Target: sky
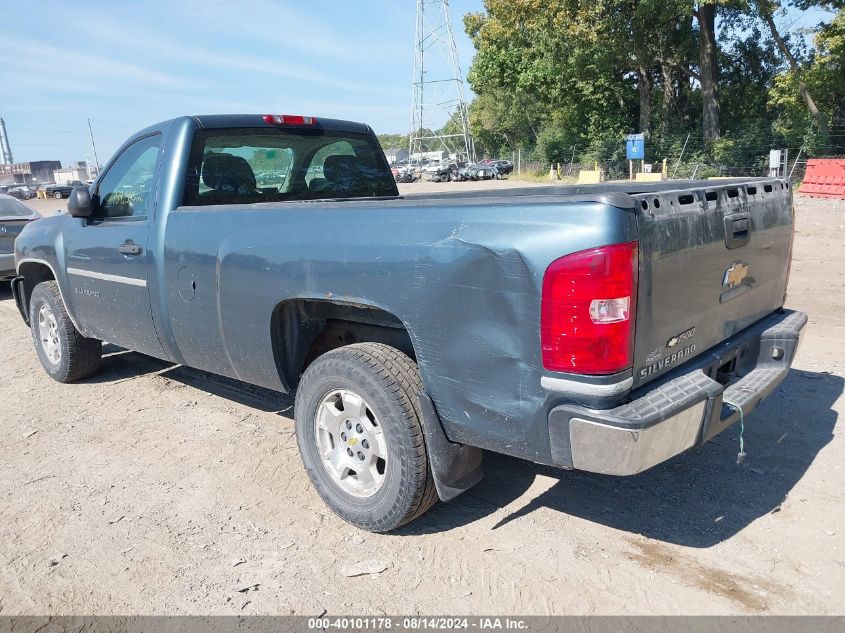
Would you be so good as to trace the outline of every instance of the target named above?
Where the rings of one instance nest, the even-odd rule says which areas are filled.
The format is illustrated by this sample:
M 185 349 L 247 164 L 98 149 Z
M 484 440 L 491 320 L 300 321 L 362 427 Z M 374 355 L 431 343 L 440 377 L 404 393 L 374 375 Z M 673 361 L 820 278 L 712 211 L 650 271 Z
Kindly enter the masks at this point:
M 93 159 L 87 121 L 91 119 L 99 162 L 103 165 L 128 135 L 155 122 L 187 114 L 242 113 L 281 113 L 356 120 L 370 124 L 377 133 L 406 132 L 410 127 L 411 89 L 415 19 L 413 0 L 327 0 L 310 2 L 283 0 L 116 0 L 109 2 L 34 0 L 13 2 L 3 10 L 4 25 L 0 48 L 0 117 L 4 117 L 15 161 L 60 160 L 65 165 L 77 160 Z M 463 30 L 462 15 L 482 9 L 482 0 L 450 0 L 459 63 L 465 75 L 473 57 L 473 47 Z M 785 17 L 784 25 L 812 21 L 813 15 Z

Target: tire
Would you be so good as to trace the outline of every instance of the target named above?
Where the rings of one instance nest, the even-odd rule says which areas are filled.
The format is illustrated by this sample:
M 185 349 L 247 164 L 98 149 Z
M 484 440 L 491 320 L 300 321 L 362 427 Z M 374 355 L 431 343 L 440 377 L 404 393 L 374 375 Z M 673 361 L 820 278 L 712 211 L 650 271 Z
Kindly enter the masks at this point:
M 47 281 L 38 284 L 32 292 L 29 309 L 32 338 L 40 361 L 45 371 L 55 380 L 62 383 L 74 382 L 94 374 L 100 367 L 102 352 L 102 344 L 100 340 L 84 337 L 78 332 L 69 317 L 64 305 L 57 283 L 53 281 Z
M 62 199 L 63 197 L 62 193 L 58 191 L 53 194 L 54 199 Z
M 418 396 L 423 387 L 417 366 L 410 358 L 393 347 L 376 343 L 351 344 L 328 352 L 315 360 L 303 375 L 295 398 L 295 423 L 298 446 L 307 472 L 318 493 L 333 512 L 349 523 L 372 532 L 389 532 L 409 522 L 426 512 L 438 499 L 429 465 L 421 421 L 421 413 Z M 356 459 L 369 459 L 378 452 L 385 454 L 381 475 L 375 473 L 373 479 L 382 479 L 378 488 L 363 490 L 367 480 L 350 469 L 342 484 L 332 472 L 334 460 L 356 467 Z M 339 420 L 339 431 L 326 440 L 330 433 L 317 424 L 327 419 L 331 422 Z M 336 410 L 340 406 L 355 402 L 353 395 L 362 398 L 360 409 Z M 364 458 L 358 448 L 373 448 Z M 332 407 L 337 416 L 324 414 L 324 409 Z M 351 419 L 342 420 L 346 411 L 352 415 Z M 356 428 L 363 433 L 355 436 Z M 373 440 L 367 447 L 366 438 Z M 368 467 L 362 465 L 362 475 Z

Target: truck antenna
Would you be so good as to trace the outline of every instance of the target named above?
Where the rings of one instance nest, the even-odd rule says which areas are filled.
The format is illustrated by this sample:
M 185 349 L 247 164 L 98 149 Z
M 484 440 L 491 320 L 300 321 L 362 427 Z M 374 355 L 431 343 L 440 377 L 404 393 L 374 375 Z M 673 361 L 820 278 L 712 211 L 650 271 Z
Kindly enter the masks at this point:
M 97 154 L 92 126 L 90 117 L 87 121 L 88 123 L 89 131 L 91 139 L 91 143 L 93 151 L 95 164 L 97 173 L 99 174 L 100 166 Z

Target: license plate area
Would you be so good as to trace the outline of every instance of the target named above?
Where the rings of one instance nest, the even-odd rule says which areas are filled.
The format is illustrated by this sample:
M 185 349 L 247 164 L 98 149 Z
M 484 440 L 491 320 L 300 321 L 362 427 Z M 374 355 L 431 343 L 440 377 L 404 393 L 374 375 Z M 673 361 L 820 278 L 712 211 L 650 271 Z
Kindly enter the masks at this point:
M 726 386 L 733 382 L 736 378 L 736 356 L 716 368 L 714 373 L 711 376 L 715 381 L 725 386 Z
M 713 352 L 711 361 L 701 368 L 711 379 L 726 387 L 731 385 L 754 369 L 756 365 L 760 343 L 758 339 L 754 339 Z

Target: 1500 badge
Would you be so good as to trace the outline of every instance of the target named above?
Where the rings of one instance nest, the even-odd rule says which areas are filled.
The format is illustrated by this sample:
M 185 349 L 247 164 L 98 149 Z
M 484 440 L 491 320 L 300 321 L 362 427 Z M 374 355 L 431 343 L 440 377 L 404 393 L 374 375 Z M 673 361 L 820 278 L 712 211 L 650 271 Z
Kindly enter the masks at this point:
M 666 347 L 672 348 L 683 342 L 693 338 L 695 331 L 695 327 L 692 327 L 670 338 L 666 343 Z

